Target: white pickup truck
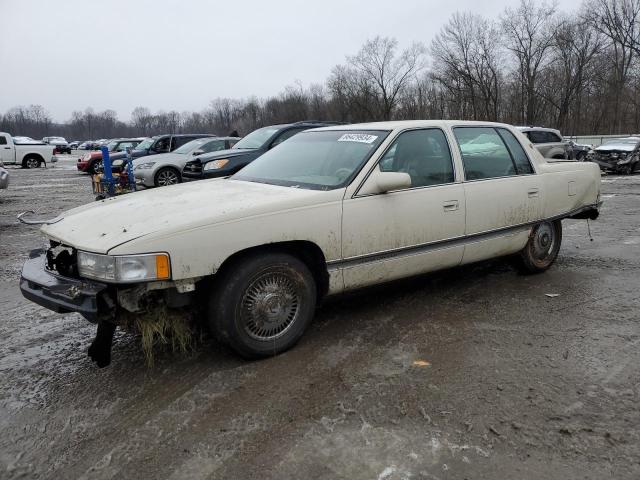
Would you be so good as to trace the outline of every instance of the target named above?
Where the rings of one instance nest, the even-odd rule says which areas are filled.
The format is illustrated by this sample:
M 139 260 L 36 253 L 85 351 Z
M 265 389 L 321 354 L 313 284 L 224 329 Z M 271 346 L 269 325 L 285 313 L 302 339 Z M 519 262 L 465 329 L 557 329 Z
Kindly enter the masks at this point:
M 21 165 L 24 168 L 36 168 L 46 164 L 49 161 L 51 161 L 54 154 L 54 147 L 44 143 L 40 144 L 36 143 L 16 143 L 11 135 L 7 133 L 0 132 L 0 161 L 6 165 L 11 164 Z

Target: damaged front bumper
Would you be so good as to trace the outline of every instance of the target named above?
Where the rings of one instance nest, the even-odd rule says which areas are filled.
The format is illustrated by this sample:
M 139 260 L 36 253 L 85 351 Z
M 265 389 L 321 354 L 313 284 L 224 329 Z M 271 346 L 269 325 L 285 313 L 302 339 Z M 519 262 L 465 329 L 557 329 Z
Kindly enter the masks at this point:
M 108 285 L 83 279 L 77 279 L 65 277 L 47 271 L 45 267 L 46 257 L 46 250 L 34 250 L 30 252 L 29 259 L 24 263 L 20 281 L 20 288 L 24 297 L 46 308 L 59 313 L 78 312 L 89 321 L 96 323 L 99 319 L 99 308 L 100 294 L 108 289 Z

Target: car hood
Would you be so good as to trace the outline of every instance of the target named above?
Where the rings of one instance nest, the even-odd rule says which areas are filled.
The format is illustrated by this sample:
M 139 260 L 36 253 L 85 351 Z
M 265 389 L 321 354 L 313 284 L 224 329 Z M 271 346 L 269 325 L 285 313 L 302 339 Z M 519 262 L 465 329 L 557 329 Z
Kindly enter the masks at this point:
M 178 153 L 166 153 L 162 154 L 153 155 L 152 158 L 147 158 L 147 156 L 135 158 L 133 161 L 133 167 L 149 162 L 159 162 L 165 164 L 169 163 L 174 164 L 177 162 L 185 162 L 186 158 L 192 156 Z
M 636 146 L 622 143 L 611 143 L 613 144 L 602 145 L 594 149 L 597 152 L 604 152 L 617 151 L 630 152 L 635 150 Z
M 141 191 L 92 203 L 64 212 L 54 219 L 55 223 L 43 226 L 41 231 L 50 238 L 81 250 L 103 253 L 132 240 L 146 236 L 170 234 L 184 230 L 292 208 L 302 207 L 323 202 L 328 192 L 301 189 L 225 179 L 214 179 L 182 184 Z

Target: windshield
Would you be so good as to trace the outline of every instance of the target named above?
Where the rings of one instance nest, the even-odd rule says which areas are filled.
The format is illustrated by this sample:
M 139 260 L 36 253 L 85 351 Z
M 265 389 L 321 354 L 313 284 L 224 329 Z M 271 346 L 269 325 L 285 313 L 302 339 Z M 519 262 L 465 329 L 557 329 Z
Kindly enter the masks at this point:
M 231 179 L 310 189 L 329 190 L 343 187 L 350 182 L 388 134 L 388 131 L 350 130 L 346 131 L 312 131 L 300 133 L 261 156 L 232 177 Z
M 234 149 L 257 149 L 262 147 L 268 139 L 269 140 L 279 129 L 275 127 L 265 127 L 254 131 L 245 137 L 233 146 Z
M 212 140 L 212 138 L 202 138 L 193 140 L 183 145 L 174 151 L 173 153 L 183 154 L 187 154 L 198 149 L 198 148 Z
M 148 150 L 151 146 L 153 144 L 154 140 L 153 138 L 149 138 L 144 140 L 135 147 L 135 150 Z
M 107 144 L 108 148 L 109 151 L 111 152 L 115 151 L 115 150 L 119 144 L 119 142 L 117 141 L 112 141 Z

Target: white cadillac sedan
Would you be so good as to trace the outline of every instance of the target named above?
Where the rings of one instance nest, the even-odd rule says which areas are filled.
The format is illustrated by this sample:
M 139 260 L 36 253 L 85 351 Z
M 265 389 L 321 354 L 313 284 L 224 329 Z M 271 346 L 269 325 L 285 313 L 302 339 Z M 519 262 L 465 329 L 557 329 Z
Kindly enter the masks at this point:
M 383 282 L 501 256 L 516 255 L 525 270 L 534 274 L 548 269 L 556 259 L 562 241 L 562 218 L 597 218 L 600 202 L 600 172 L 596 164 L 582 162 L 548 163 L 519 131 L 508 125 L 484 122 L 452 121 L 401 121 L 318 128 L 300 133 L 260 157 L 232 177 L 171 186 L 104 200 L 70 210 L 47 222 L 42 229 L 51 246 L 45 251 L 34 251 L 22 270 L 21 289 L 26 298 L 58 312 L 78 312 L 99 326 L 90 355 L 102 366 L 110 359 L 96 353 L 98 339 L 110 339 L 121 318 L 163 306 L 185 312 L 195 308 L 205 311 L 205 321 L 215 335 L 245 357 L 271 356 L 292 347 L 311 323 L 316 305 L 321 297 Z

